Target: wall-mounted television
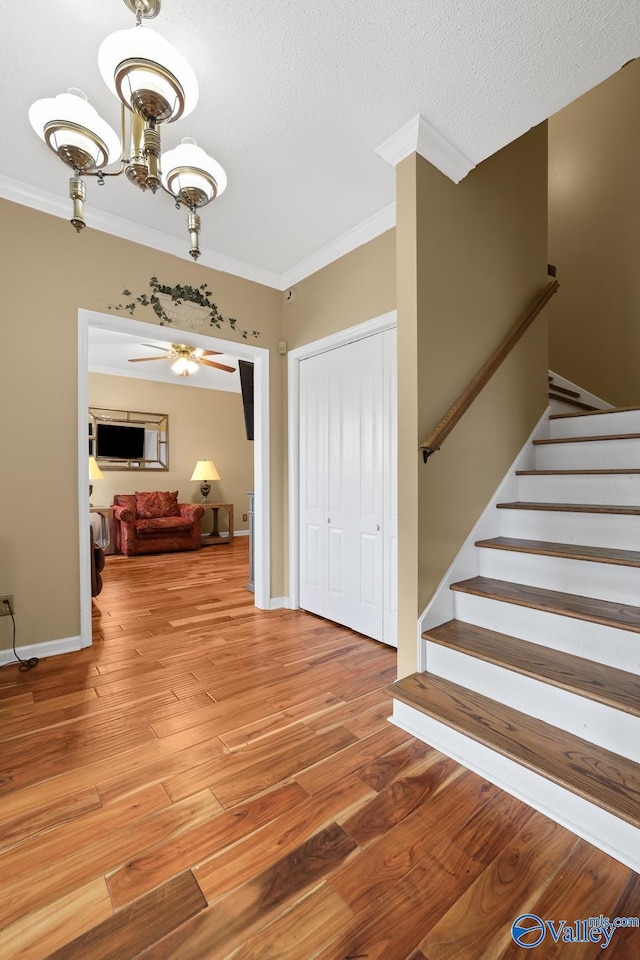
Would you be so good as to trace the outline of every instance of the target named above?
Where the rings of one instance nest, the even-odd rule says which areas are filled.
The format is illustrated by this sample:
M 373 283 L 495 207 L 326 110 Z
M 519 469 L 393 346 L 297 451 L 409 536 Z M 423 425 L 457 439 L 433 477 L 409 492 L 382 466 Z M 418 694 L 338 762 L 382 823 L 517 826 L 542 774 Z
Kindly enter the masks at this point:
M 96 434 L 96 457 L 117 460 L 141 460 L 144 456 L 145 429 L 141 426 L 132 426 L 102 423 L 98 423 Z
M 253 363 L 245 360 L 239 360 L 239 370 L 247 440 L 254 441 L 254 370 Z

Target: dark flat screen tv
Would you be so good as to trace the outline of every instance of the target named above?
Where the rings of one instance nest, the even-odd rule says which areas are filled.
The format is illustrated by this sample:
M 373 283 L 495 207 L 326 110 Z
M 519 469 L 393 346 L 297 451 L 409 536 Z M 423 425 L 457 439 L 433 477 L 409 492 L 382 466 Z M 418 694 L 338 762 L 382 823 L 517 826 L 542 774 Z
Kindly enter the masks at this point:
M 239 368 L 244 415 L 247 440 L 254 441 L 254 370 L 253 363 L 239 359 Z
M 96 442 L 96 458 L 131 460 L 141 460 L 144 456 L 144 444 L 145 432 L 144 427 L 113 424 L 105 424 L 99 423 L 97 427 Z

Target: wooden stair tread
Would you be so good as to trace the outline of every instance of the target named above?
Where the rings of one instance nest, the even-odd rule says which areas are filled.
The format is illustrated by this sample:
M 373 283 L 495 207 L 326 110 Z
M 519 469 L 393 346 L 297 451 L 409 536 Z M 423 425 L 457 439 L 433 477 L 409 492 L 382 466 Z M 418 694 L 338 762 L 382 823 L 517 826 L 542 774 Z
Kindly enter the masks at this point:
M 475 542 L 475 547 L 488 548 L 572 559 L 640 567 L 640 551 L 625 550 L 608 547 L 603 547 L 504 537 L 496 537 Z
M 606 414 L 613 414 L 621 412 L 630 412 L 640 410 L 640 406 L 625 406 L 627 407 L 613 408 L 603 408 L 605 409 L 596 408 L 593 415 Z M 586 416 L 588 414 L 580 413 L 562 413 L 560 414 L 554 414 L 550 415 L 549 419 L 560 419 L 565 418 Z M 557 389 L 554 386 L 553 389 Z
M 553 392 L 555 388 L 549 390 L 548 395 L 549 399 L 559 401 L 579 408 L 584 412 L 594 411 L 596 408 L 582 401 L 573 398 L 569 396 L 566 396 Z
M 640 474 L 640 468 L 615 468 L 611 469 L 584 469 L 576 470 L 564 469 L 520 470 L 516 471 L 516 476 L 553 476 L 586 475 L 627 475 Z
M 414 674 L 387 686 L 387 692 L 393 697 L 517 762 L 635 826 L 640 828 L 640 767 L 631 761 L 550 725 L 439 677 Z
M 425 632 L 422 638 L 530 677 L 640 717 L 640 678 L 625 671 L 549 648 L 458 620 L 451 620 Z
M 531 442 L 535 445 L 550 445 L 557 444 L 576 443 L 600 441 L 629 440 L 640 439 L 640 433 L 623 433 L 623 434 L 576 436 L 561 438 L 556 438 L 536 439 Z
M 580 513 L 614 514 L 635 515 L 640 515 L 640 506 L 622 504 L 616 505 L 569 503 L 539 502 L 515 501 L 496 504 L 498 509 L 511 509 Z
M 640 607 L 550 590 L 506 581 L 483 577 L 476 577 L 450 585 L 452 590 L 485 597 L 501 601 L 600 624 L 633 632 L 640 632 Z

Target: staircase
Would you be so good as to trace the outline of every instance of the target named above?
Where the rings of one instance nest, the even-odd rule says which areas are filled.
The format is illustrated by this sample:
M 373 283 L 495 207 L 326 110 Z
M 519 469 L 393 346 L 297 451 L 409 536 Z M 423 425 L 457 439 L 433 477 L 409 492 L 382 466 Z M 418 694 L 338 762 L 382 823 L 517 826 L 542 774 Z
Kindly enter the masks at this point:
M 423 633 L 427 671 L 399 680 L 388 689 L 394 699 L 394 722 L 493 781 L 640 872 L 640 408 L 552 414 L 547 438 L 533 441 L 535 469 L 517 471 L 518 500 L 497 504 L 495 534 L 475 542 L 478 575 L 452 583 L 454 617 Z

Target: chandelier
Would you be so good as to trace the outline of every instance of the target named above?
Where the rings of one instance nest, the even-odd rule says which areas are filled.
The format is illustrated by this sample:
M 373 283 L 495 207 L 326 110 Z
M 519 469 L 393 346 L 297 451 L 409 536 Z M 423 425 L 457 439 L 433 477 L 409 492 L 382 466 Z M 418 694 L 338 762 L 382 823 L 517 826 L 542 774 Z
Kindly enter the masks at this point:
M 142 20 L 157 17 L 162 0 L 123 0 L 136 17 L 136 26 L 110 34 L 101 45 L 98 56 L 99 69 L 109 89 L 121 102 L 120 137 L 98 114 L 81 91 L 74 88 L 55 97 L 35 101 L 28 112 L 31 125 L 42 140 L 74 172 L 69 181 L 69 195 L 73 203 L 72 224 L 79 233 L 85 226 L 83 205 L 86 198 L 85 176 L 96 177 L 101 186 L 107 178 L 125 174 L 129 181 L 144 191 L 148 188 L 155 194 L 159 187 L 173 198 L 179 210 L 182 204 L 188 208 L 188 231 L 190 235 L 190 253 L 195 261 L 199 257 L 200 217 L 197 210 L 212 201 L 224 191 L 227 181 L 223 168 L 190 138 L 185 138 L 178 147 L 161 153 L 161 125 L 188 115 L 195 108 L 199 94 L 196 76 L 186 59 L 161 36 L 148 27 L 141 28 Z M 106 173 L 105 168 L 119 162 L 119 170 Z

